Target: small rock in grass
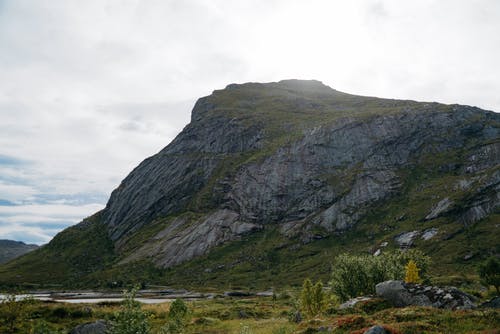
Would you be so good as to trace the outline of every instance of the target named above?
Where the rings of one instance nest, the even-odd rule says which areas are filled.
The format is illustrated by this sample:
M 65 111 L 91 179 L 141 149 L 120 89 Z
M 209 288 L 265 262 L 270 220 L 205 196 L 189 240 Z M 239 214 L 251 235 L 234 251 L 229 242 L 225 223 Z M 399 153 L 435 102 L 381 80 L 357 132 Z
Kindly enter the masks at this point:
M 389 334 L 384 328 L 384 327 L 378 325 L 374 325 L 376 326 L 373 326 L 363 333 L 366 334 Z

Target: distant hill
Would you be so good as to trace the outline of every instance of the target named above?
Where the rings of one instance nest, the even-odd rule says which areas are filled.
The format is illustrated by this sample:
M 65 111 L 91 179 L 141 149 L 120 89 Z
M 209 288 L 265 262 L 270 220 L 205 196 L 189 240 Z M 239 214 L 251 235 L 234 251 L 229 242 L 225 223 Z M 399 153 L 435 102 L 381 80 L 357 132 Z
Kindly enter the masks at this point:
M 190 122 L 165 149 L 140 163 L 113 192 L 104 210 L 61 232 L 47 245 L 0 268 L 0 283 L 56 283 L 78 286 L 100 285 L 137 281 L 185 286 L 266 287 L 300 283 L 306 277 L 329 279 L 334 256 L 344 252 L 374 254 L 400 248 L 418 248 L 433 257 L 431 275 L 455 277 L 475 272 L 478 262 L 491 255 L 500 254 L 500 114 L 469 106 L 358 96 L 337 91 L 317 81 L 285 80 L 280 82 L 232 84 L 196 101 Z
M 22 242 L 10 240 L 0 239 L 0 264 L 5 263 L 13 259 L 25 254 L 38 248 L 39 246 L 32 244 L 26 244 Z

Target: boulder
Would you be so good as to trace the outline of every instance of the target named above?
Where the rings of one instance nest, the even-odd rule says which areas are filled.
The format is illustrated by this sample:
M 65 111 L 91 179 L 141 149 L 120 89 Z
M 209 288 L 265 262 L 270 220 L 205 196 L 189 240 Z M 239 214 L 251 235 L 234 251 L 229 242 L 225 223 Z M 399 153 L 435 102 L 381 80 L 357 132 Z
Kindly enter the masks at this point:
M 373 326 L 363 333 L 366 334 L 388 334 L 389 332 L 383 327 L 379 325 L 374 325 L 376 326 Z
M 420 235 L 420 232 L 415 230 L 416 231 L 405 232 L 398 235 L 395 238 L 396 243 L 399 244 L 400 248 L 408 248 L 412 246 L 415 238 L 419 235 Z
M 500 308 L 500 297 L 495 297 L 481 304 L 479 307 L 484 308 Z
M 344 309 L 353 308 L 354 306 L 360 302 L 369 301 L 373 299 L 372 297 L 364 296 L 360 296 L 362 297 L 357 297 L 349 300 L 341 304 L 338 308 L 340 309 Z
M 82 324 L 77 326 L 71 330 L 70 334 L 104 334 L 108 331 L 109 326 L 107 322 L 103 320 L 98 320 L 94 322 Z
M 430 306 L 438 308 L 453 309 L 470 309 L 475 308 L 474 300 L 475 298 L 453 287 L 439 287 L 416 284 L 405 283 L 402 281 L 389 280 L 376 285 L 376 292 L 378 296 L 387 300 L 397 307 L 414 306 Z

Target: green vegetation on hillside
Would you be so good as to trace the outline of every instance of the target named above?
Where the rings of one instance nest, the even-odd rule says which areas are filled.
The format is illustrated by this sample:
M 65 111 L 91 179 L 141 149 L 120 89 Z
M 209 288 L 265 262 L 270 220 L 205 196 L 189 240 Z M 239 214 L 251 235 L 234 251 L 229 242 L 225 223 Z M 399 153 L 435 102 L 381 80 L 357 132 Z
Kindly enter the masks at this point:
M 100 221 L 100 213 L 96 213 L 79 224 L 66 229 L 55 236 L 53 240 L 47 245 L 27 254 L 16 260 L 0 267 L 0 283 L 7 286 L 19 284 L 28 287 L 51 286 L 58 287 L 78 285 L 83 278 L 110 266 L 115 258 L 114 247 L 108 236 L 106 227 Z

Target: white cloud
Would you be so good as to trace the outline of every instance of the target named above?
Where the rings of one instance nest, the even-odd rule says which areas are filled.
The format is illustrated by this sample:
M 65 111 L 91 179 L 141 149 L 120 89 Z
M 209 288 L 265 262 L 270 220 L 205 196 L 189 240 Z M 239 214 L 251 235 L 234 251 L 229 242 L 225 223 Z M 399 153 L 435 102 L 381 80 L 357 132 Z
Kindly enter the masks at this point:
M 29 186 L 14 184 L 7 184 L 0 180 L 0 189 L 1 199 L 13 202 L 21 201 L 31 197 L 37 193 L 35 189 Z
M 26 215 L 40 217 L 64 218 L 68 219 L 85 216 L 86 214 L 96 212 L 104 207 L 100 204 L 90 204 L 78 206 L 58 204 L 33 204 L 29 205 L 5 206 L 0 206 L 0 219 L 4 216 L 11 216 Z
M 102 0 L 56 0 L 46 1 L 24 0 L 0 0 L 0 154 L 31 162 L 14 166 L 0 162 L 0 198 L 35 204 L 43 196 L 51 195 L 72 201 L 81 194 L 93 194 L 104 199 L 127 173 L 144 158 L 155 153 L 172 140 L 190 118 L 190 110 L 196 99 L 233 82 L 272 81 L 288 78 L 318 79 L 339 90 L 360 94 L 477 105 L 487 109 L 500 110 L 500 79 L 498 63 L 500 56 L 500 2 L 495 0 L 426 0 L 414 2 L 394 0 L 337 1 L 262 0 L 246 1 L 199 0 L 176 1 Z
M 80 221 L 85 217 L 102 209 L 104 205 L 100 204 L 72 205 L 60 204 L 29 204 L 31 205 L 0 206 L 0 238 L 12 238 L 38 244 L 42 244 L 48 242 L 57 232 L 66 227 L 74 224 Z

